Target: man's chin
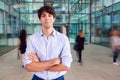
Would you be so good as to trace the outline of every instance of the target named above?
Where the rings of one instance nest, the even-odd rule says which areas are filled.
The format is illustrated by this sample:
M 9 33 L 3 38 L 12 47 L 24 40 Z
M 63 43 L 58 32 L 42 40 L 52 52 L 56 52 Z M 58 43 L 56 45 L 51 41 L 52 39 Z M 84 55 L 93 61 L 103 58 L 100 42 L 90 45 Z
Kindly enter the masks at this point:
M 50 26 L 45 26 L 45 28 L 49 29 L 50 28 L 52 27 Z

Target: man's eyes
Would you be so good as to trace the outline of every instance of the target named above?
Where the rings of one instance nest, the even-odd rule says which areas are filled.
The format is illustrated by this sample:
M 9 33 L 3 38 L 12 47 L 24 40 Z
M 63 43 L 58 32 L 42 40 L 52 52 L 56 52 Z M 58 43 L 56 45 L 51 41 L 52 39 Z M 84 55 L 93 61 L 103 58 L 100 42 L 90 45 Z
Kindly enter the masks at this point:
M 47 17 L 45 16 L 51 17 L 53 15 L 42 15 L 42 17 Z

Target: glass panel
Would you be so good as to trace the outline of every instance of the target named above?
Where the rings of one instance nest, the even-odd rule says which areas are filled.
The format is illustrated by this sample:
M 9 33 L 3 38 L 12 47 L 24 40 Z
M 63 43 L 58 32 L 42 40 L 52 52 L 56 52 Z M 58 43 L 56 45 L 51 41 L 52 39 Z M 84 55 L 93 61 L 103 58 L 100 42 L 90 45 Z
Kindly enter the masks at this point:
M 120 3 L 116 3 L 118 4 L 113 5 L 113 11 L 115 11 L 120 10 Z
M 81 24 L 75 23 L 71 23 L 70 26 L 70 40 L 74 42 L 77 35 L 78 35 L 78 31 L 81 30 L 83 30 L 85 34 L 85 42 L 89 42 L 90 40 L 90 34 L 89 36 L 90 32 L 89 34 L 90 30 L 89 32 L 90 29 L 89 24 Z
M 99 11 L 96 11 L 95 16 L 101 16 L 102 15 L 102 11 L 101 10 L 97 10 Z
M 120 2 L 120 0 L 114 0 L 113 3 L 113 4 L 119 2 Z
M 75 3 L 79 0 L 70 0 L 70 3 Z
M 56 17 L 55 23 L 68 23 L 68 14 L 57 14 Z
M 2 55 L 5 51 L 6 49 L 7 51 L 7 38 L 6 34 L 5 25 L 4 23 L 5 19 L 3 11 L 0 11 L 0 19 L 1 17 L 0 22 L 0 55 Z
M 43 3 L 24 3 L 26 7 L 24 8 L 20 8 L 20 12 L 23 13 L 35 13 L 37 9 L 39 9 L 42 5 L 43 7 Z
M 107 7 L 106 11 L 108 12 L 106 13 L 111 13 L 113 10 L 113 6 L 108 6 L 110 7 Z
M 103 5 L 108 6 L 110 6 L 112 4 L 113 0 L 108 0 L 110 1 L 106 0 L 103 0 Z
M 114 12 L 112 19 L 112 23 L 115 25 L 117 25 L 117 29 L 119 29 L 118 26 L 120 26 L 120 11 L 119 11 L 115 13 Z
M 68 4 L 62 3 L 64 4 L 58 3 L 54 3 L 53 6 L 55 9 L 56 13 L 68 13 Z
M 70 23 L 78 23 L 78 14 L 71 14 L 70 17 Z
M 85 3 L 83 4 L 71 4 L 70 7 L 70 13 L 89 13 L 89 4 Z
M 6 34 L 4 22 L 4 15 L 0 10 L 0 18 L 1 16 L 0 23 L 0 44 L 1 46 L 5 46 L 6 44 Z

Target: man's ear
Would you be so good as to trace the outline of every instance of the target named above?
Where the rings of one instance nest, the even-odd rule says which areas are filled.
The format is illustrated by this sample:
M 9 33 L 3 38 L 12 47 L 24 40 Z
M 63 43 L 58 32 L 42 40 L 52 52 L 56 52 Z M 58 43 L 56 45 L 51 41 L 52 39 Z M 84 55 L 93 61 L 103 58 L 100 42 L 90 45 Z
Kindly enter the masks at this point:
M 40 24 L 41 22 L 41 20 L 39 19 Z
M 54 17 L 54 22 L 56 19 L 56 17 Z

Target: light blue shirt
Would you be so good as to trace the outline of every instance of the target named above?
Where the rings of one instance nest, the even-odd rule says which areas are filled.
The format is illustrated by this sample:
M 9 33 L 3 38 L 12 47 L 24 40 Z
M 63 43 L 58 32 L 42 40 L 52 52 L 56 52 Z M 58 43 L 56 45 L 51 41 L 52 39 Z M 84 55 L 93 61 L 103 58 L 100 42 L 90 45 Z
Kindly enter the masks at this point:
M 31 62 L 28 57 L 28 54 L 32 52 L 36 53 L 36 54 L 40 60 L 41 61 L 45 61 L 57 58 L 61 57 L 60 58 L 62 59 L 62 63 L 60 64 L 64 64 L 62 65 L 70 67 L 73 59 L 72 58 L 70 47 L 70 44 L 68 39 L 67 36 L 54 30 L 54 31 L 48 38 L 48 39 L 46 38 L 42 32 L 42 29 L 41 31 L 34 34 L 29 37 L 27 42 L 27 46 L 26 50 L 25 55 L 24 65 L 26 66 L 26 65 L 31 63 Z M 33 72 L 33 74 L 35 74 L 37 76 L 46 80 L 49 80 L 57 78 L 65 74 L 66 74 L 67 71 L 55 72 L 45 71 L 41 71 L 39 72 Z

